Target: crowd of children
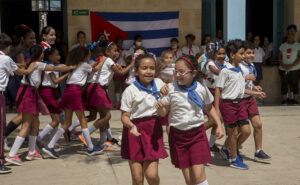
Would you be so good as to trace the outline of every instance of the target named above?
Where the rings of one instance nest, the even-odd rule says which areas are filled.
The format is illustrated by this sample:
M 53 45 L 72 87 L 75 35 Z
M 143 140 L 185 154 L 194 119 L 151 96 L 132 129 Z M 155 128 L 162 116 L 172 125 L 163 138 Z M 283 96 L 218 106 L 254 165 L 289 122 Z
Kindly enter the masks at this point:
M 22 165 L 23 161 L 18 157 L 18 151 L 24 141 L 28 137 L 28 153 L 25 160 L 42 159 L 41 151 L 53 158 L 59 158 L 56 148 L 58 139 L 64 135 L 68 138 L 71 132 L 77 134 L 87 146 L 87 154 L 92 156 L 104 152 L 107 140 L 118 143 L 112 136 L 109 123 L 111 116 L 110 110 L 114 107 L 107 91 L 108 86 L 113 80 L 115 84 L 118 109 L 122 111 L 121 119 L 123 126 L 121 145 L 121 157 L 127 160 L 131 171 L 133 184 L 143 184 L 145 177 L 149 184 L 154 185 L 160 182 L 158 171 L 159 159 L 168 157 L 163 142 L 163 129 L 161 125 L 165 125 L 169 142 L 171 163 L 176 167 L 180 169 L 187 184 L 192 185 L 198 184 L 203 185 L 208 185 L 204 165 L 211 162 L 211 152 L 219 153 L 230 162 L 231 167 L 241 169 L 249 169 L 240 154 L 240 149 L 251 133 L 249 120 L 254 128 L 255 151 L 254 156 L 255 160 L 267 162 L 272 159 L 262 149 L 262 125 L 255 99 L 264 99 L 266 95 L 260 86 L 254 84 L 259 74 L 254 65 L 256 44 L 239 40 L 229 41 L 225 47 L 220 40 L 207 39 L 202 49 L 197 46 L 193 45 L 194 35 L 190 34 L 186 36 L 187 45 L 179 50 L 177 38 L 173 38 L 170 42 L 171 46 L 169 50 L 164 50 L 159 58 L 142 47 L 142 37 L 138 35 L 134 38 L 134 45 L 127 51 L 122 48 L 122 38 L 118 37 L 115 42 L 107 42 L 104 35 L 99 35 L 99 41 L 86 45 L 84 32 L 77 32 L 78 44 L 74 45 L 67 58 L 65 64 L 60 64 L 61 58 L 57 49 L 51 47 L 55 40 L 55 30 L 50 26 L 44 28 L 41 34 L 41 43 L 36 45 L 35 34 L 28 26 L 21 25 L 21 46 L 19 51 L 15 53 L 15 61 L 7 55 L 10 51 L 11 39 L 4 33 L 0 35 L 0 89 L 1 107 L 0 121 L 1 126 L 0 149 L 1 155 L 0 162 L 0 173 L 7 173 L 12 170 L 4 165 L 5 161 L 17 165 Z M 15 98 L 18 115 L 6 127 L 5 98 L 3 94 L 6 89 L 10 77 L 15 75 L 23 75 Z M 4 150 L 5 138 L 22 123 L 22 126 L 9 152 L 4 156 Z M 51 121 L 39 132 L 39 112 L 51 116 Z M 100 145 L 94 145 L 90 135 L 98 129 L 100 130 Z M 219 139 L 226 135 L 225 144 L 219 149 L 215 143 Z M 59 89 L 59 84 L 66 80 L 66 88 L 61 96 Z M 206 131 L 212 127 L 210 138 L 207 140 Z M 72 116 L 75 111 L 78 120 L 72 123 Z M 81 132 L 75 132 L 74 128 L 81 125 Z M 85 115 L 84 110 L 91 112 L 89 116 Z M 95 121 L 89 128 L 88 125 L 90 121 Z M 209 118 L 205 122 L 205 114 Z M 100 118 L 96 119 L 99 112 Z M 203 54 L 198 54 L 205 50 Z

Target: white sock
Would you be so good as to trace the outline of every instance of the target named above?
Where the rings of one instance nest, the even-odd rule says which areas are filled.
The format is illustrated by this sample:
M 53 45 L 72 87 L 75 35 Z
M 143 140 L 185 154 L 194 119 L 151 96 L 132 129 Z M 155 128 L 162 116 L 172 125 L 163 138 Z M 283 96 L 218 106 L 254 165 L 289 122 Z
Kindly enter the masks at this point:
M 119 102 L 120 100 L 120 93 L 116 93 L 115 96 L 116 94 L 116 102 Z
M 40 141 L 50 132 L 54 129 L 53 128 L 51 125 L 47 124 L 43 130 L 39 133 L 37 140 Z
M 78 120 L 72 123 L 72 124 L 68 129 L 70 132 L 76 128 L 76 127 L 80 126 L 80 121 Z
M 201 183 L 195 185 L 209 185 L 207 180 L 206 180 Z
M 29 136 L 29 144 L 28 142 L 29 148 L 29 154 L 33 154 L 35 152 L 36 142 L 37 136 Z
M 65 113 L 63 112 L 62 111 L 59 115 L 60 119 L 60 123 L 63 124 L 65 121 Z
M 23 143 L 25 139 L 25 138 L 18 136 L 17 136 L 12 147 L 11 148 L 10 153 L 9 151 L 9 156 L 15 156 L 17 153 L 19 149 Z
M 97 130 L 97 129 L 93 124 L 92 126 L 88 128 L 90 134 L 91 134 Z
M 94 146 L 91 140 L 90 133 L 88 128 L 84 128 L 83 130 L 82 128 L 82 132 L 86 142 L 87 142 L 88 148 L 90 150 L 91 150 L 95 147 Z
M 216 135 L 213 135 L 211 134 L 209 142 L 209 146 L 212 147 L 215 143 L 216 139 Z
M 113 138 L 111 130 L 111 128 L 108 128 L 107 131 L 107 136 L 108 140 L 112 140 Z
M 57 132 L 55 134 L 48 145 L 48 148 L 54 148 L 55 145 L 59 139 L 65 132 L 66 131 L 62 128 L 58 128 Z
M 256 153 L 258 153 L 262 150 L 260 149 L 255 152 Z
M 101 132 L 100 135 L 100 145 L 102 145 L 106 142 L 107 138 L 107 132 Z

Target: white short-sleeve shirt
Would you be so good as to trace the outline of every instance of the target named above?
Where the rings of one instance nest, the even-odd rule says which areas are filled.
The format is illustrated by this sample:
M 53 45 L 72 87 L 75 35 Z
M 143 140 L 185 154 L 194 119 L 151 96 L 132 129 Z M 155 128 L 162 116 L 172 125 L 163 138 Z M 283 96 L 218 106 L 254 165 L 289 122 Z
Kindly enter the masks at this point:
M 16 64 L 10 57 L 6 55 L 1 51 L 0 52 L 0 91 L 5 91 L 6 87 L 8 83 L 9 77 L 11 75 L 13 76 L 14 74 L 14 70 L 15 72 L 18 68 Z
M 220 94 L 221 99 L 226 99 L 233 100 L 239 98 L 243 98 L 244 94 L 245 84 L 245 80 L 243 76 L 242 77 L 242 73 L 233 71 L 228 68 L 230 68 L 234 67 L 229 63 L 226 64 L 227 68 L 222 69 L 216 82 L 216 87 L 222 88 L 221 89 L 221 96 Z
M 28 78 L 30 82 L 30 86 L 32 86 L 38 88 L 40 86 L 42 78 L 41 80 L 41 77 L 42 73 L 45 68 L 47 64 L 42 62 L 35 62 L 36 68 L 35 70 L 28 75 Z M 28 85 L 28 83 L 26 75 L 23 75 L 23 79 L 22 79 L 21 83 L 24 84 Z
M 188 91 L 182 91 L 178 86 L 176 81 L 168 84 L 169 88 L 169 92 L 168 95 L 162 98 L 162 102 L 167 105 L 169 105 L 169 115 L 168 119 L 170 126 L 174 126 L 176 128 L 180 130 L 189 130 L 201 126 L 204 122 L 204 114 L 202 109 L 194 102 L 188 97 Z M 210 92 L 207 87 L 205 87 L 198 82 L 197 83 L 196 91 L 199 95 L 206 104 L 211 104 L 214 100 L 214 98 Z
M 157 103 L 157 101 L 154 95 L 148 93 L 142 90 L 141 90 L 133 84 L 132 84 L 126 88 L 122 95 L 121 106 L 120 110 L 131 113 L 130 114 L 130 119 L 132 120 L 138 118 L 149 117 L 153 116 L 157 114 L 155 106 Z M 160 79 L 159 78 L 155 78 L 154 80 L 158 91 L 163 87 L 165 83 Z
M 125 81 L 125 83 L 128 85 L 130 85 L 136 80 L 135 71 L 134 65 L 129 71 L 129 74 Z
M 112 66 L 116 64 L 115 63 L 111 58 L 107 58 L 104 63 L 101 69 L 97 71 L 92 73 L 89 78 L 88 83 L 97 83 L 101 85 L 102 86 L 108 86 L 112 78 L 113 78 L 114 72 L 112 69 Z
M 56 88 L 58 87 L 58 84 L 55 84 L 52 80 L 50 76 L 51 72 L 52 73 L 54 74 L 56 78 L 59 78 L 59 72 L 49 71 L 45 71 L 44 74 L 43 83 L 42 81 L 42 86 Z
M 80 66 L 73 70 L 71 74 L 69 75 L 67 80 L 67 84 L 73 84 L 81 86 L 83 86 L 86 82 L 88 74 L 92 72 L 92 67 L 87 63 L 85 62 L 80 65 Z
M 263 58 L 265 55 L 265 54 L 264 50 L 260 47 L 256 48 L 255 49 L 254 54 L 255 54 L 254 58 L 254 62 L 258 63 L 262 63 L 263 62 Z
M 249 71 L 250 73 L 249 68 L 250 68 L 246 62 L 242 62 L 240 65 L 241 68 L 243 72 L 243 77 L 247 76 L 248 74 L 249 76 Z M 253 84 L 252 80 L 247 80 L 245 83 L 245 89 L 251 90 L 251 92 L 253 88 Z M 245 94 L 244 93 L 244 98 L 248 97 L 251 95 Z M 254 67 L 254 66 L 252 63 L 251 65 Z
M 218 76 L 219 75 L 216 75 L 211 71 L 209 67 L 212 66 L 216 67 L 217 68 L 218 68 L 214 62 L 213 61 L 209 61 L 206 66 L 205 69 L 205 73 L 207 76 L 209 78 L 214 80 L 212 84 L 211 81 L 207 80 L 208 79 L 203 79 L 203 85 L 211 89 L 215 89 L 215 86 L 216 80 Z
M 175 50 L 177 51 L 173 51 L 173 55 L 175 60 L 176 60 L 181 57 L 182 57 L 182 50 L 180 49 Z
M 181 49 L 183 54 L 187 55 L 191 55 L 196 56 L 197 53 L 200 53 L 200 50 L 198 46 L 194 45 L 192 45 L 191 50 L 189 47 L 185 46 L 181 47 L 183 48 Z

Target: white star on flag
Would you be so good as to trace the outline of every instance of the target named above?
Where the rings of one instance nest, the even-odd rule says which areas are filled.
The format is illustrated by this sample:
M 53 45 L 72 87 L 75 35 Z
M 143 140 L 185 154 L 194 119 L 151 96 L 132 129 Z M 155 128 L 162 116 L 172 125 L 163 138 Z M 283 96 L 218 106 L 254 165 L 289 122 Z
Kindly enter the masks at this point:
M 105 35 L 105 36 L 108 41 L 109 39 L 110 34 L 108 32 L 107 33 L 105 29 L 103 34 Z

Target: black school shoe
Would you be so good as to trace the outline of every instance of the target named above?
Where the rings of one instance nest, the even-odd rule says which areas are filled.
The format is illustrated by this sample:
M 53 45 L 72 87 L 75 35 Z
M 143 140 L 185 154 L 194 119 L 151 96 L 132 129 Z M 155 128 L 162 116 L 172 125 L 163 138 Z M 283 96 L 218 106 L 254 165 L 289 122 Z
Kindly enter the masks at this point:
M 263 150 L 258 151 L 260 152 L 255 152 L 254 157 L 255 161 L 264 162 L 270 162 L 271 161 L 271 157 L 269 156 L 265 153 L 264 152 Z
M 4 174 L 11 173 L 11 168 L 6 167 L 3 163 L 1 166 L 0 164 L 0 174 Z

